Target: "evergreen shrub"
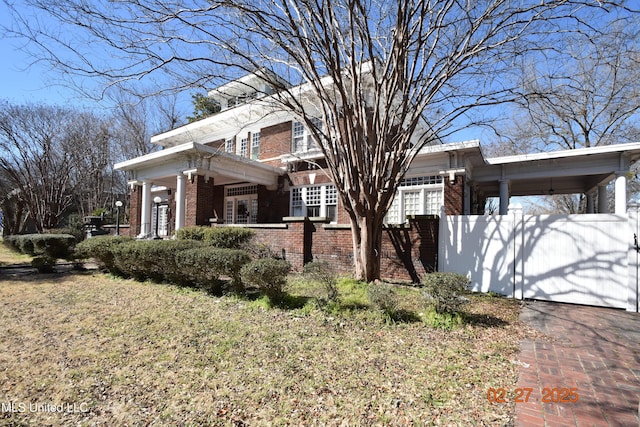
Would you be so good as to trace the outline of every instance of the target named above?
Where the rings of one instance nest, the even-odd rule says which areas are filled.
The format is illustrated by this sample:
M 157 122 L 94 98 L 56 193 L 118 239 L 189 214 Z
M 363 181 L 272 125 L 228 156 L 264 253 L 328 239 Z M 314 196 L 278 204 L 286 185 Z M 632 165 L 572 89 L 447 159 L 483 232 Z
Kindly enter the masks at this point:
M 428 274 L 423 278 L 424 294 L 437 313 L 458 313 L 469 300 L 463 296 L 469 292 L 470 281 L 467 276 L 456 273 L 450 273 L 437 272 Z

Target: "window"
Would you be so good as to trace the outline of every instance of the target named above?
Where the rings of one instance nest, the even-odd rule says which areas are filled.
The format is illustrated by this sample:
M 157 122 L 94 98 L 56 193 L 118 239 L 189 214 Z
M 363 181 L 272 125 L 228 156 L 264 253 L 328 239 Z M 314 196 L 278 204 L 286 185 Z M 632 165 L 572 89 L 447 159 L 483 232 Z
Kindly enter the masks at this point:
M 256 160 L 258 160 L 260 153 L 260 132 L 254 132 L 251 136 L 251 159 Z
M 243 157 L 247 157 L 248 145 L 248 139 L 246 136 L 245 138 L 241 138 L 240 143 L 238 147 L 238 155 Z
M 225 140 L 225 152 L 229 153 L 233 153 L 234 151 L 234 138 L 230 138 Z
M 335 223 L 337 220 L 337 188 L 333 185 L 317 185 L 319 186 L 298 187 L 291 190 L 291 216 L 322 217 L 326 218 Z
M 397 224 L 404 223 L 409 215 L 439 215 L 443 202 L 443 181 L 442 176 L 422 176 L 418 177 L 405 178 L 398 189 L 386 217 L 386 223 L 391 224 Z
M 309 130 L 305 127 L 303 123 L 299 122 L 294 122 L 292 132 L 292 152 L 297 153 L 306 152 L 308 151 L 317 150 L 318 148 Z M 315 126 L 320 130 L 322 130 L 322 121 L 316 118 L 312 120 Z
M 257 222 L 258 208 L 257 185 L 242 185 L 238 186 L 225 187 L 225 223 L 230 224 L 253 224 Z

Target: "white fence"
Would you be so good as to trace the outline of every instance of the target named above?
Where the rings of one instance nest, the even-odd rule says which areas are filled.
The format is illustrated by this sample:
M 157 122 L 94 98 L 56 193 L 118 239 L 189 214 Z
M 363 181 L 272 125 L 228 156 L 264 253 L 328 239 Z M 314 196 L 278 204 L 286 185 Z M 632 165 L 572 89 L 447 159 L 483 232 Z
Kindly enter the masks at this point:
M 638 208 L 623 216 L 610 214 L 566 215 L 522 215 L 520 210 L 511 211 L 507 216 L 446 216 L 441 220 L 439 242 L 439 270 L 456 272 L 470 276 L 474 290 L 485 292 L 492 291 L 518 299 L 527 298 L 610 307 L 622 308 L 638 312 L 638 253 L 634 244 L 634 233 L 639 234 L 638 221 Z

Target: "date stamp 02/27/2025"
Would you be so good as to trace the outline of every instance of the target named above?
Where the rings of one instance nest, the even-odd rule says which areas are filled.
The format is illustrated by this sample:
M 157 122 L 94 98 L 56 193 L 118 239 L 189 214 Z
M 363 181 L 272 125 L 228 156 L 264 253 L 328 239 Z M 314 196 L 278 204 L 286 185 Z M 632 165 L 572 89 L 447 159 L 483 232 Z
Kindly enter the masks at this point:
M 574 403 L 579 401 L 578 388 L 562 388 L 556 387 L 552 388 L 548 387 L 541 390 L 541 396 L 538 396 L 533 393 L 534 388 L 524 387 L 522 388 L 516 388 L 511 392 L 504 388 L 489 388 L 487 392 L 487 398 L 489 402 L 496 403 L 505 403 L 511 401 L 520 402 L 539 401 L 545 403 Z

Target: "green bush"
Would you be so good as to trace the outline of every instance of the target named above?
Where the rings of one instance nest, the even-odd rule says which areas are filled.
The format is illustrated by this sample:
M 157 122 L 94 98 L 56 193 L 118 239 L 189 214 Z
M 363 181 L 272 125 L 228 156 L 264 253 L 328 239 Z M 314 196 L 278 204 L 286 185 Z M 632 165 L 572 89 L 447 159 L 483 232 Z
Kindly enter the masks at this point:
M 125 243 L 134 241 L 131 237 L 125 236 L 100 236 L 87 239 L 77 244 L 75 248 L 76 253 L 76 257 L 80 259 L 93 258 L 97 261 L 101 268 L 103 268 L 116 275 L 123 275 L 123 272 L 118 269 L 115 264 L 113 251 L 116 246 Z
M 396 312 L 398 308 L 399 302 L 398 296 L 394 290 L 390 285 L 379 282 L 373 282 L 368 285 L 367 292 L 370 304 L 374 307 L 382 311 L 389 316 L 393 316 Z
M 210 227 L 198 226 L 190 226 L 184 227 L 176 231 L 176 240 L 191 240 L 204 241 L 205 237 L 206 231 L 211 229 Z
M 4 240 L 6 244 L 22 253 L 34 256 L 45 256 L 54 259 L 71 259 L 73 254 L 73 248 L 76 241 L 73 235 L 66 234 L 25 234 L 27 235 L 6 236 Z
M 232 280 L 232 284 L 237 292 L 244 291 L 240 275 L 241 268 L 251 261 L 249 254 L 242 250 L 212 247 L 208 246 L 185 250 L 178 252 L 175 257 L 177 266 L 183 275 L 191 282 L 195 285 L 207 288 L 216 293 L 221 291 L 219 280 L 220 276 L 224 275 L 229 276 Z
M 284 287 L 286 284 L 286 278 L 291 268 L 290 264 L 286 261 L 269 258 L 264 258 L 255 260 L 243 266 L 240 273 L 243 282 L 249 284 L 256 286 L 273 302 L 277 302 L 281 301 L 284 293 Z
M 202 241 L 209 245 L 221 248 L 237 249 L 241 249 L 250 242 L 254 235 L 253 230 L 247 228 L 235 227 L 213 227 L 193 226 L 191 227 L 185 227 L 178 230 L 176 235 L 178 240 L 195 240 Z
M 455 273 L 430 273 L 423 278 L 424 292 L 426 297 L 437 313 L 457 313 L 469 300 L 463 296 L 468 292 L 470 281 L 466 276 Z
M 337 276 L 335 272 L 331 267 L 327 261 L 315 261 L 307 263 L 304 267 L 303 274 L 305 278 L 310 281 L 315 282 L 321 285 L 327 296 L 327 300 L 334 302 L 338 301 L 339 293 L 338 295 Z
M 125 275 L 140 280 L 150 279 L 158 282 L 165 281 L 181 284 L 185 284 L 185 276 L 180 270 L 176 263 L 176 253 L 202 245 L 197 242 L 187 240 L 183 241 L 173 240 L 145 240 L 126 242 L 113 246 L 114 266 Z

